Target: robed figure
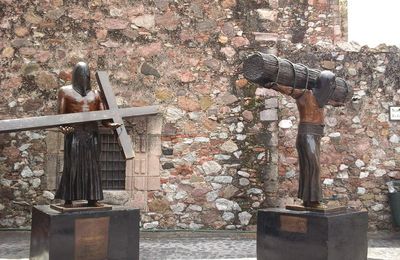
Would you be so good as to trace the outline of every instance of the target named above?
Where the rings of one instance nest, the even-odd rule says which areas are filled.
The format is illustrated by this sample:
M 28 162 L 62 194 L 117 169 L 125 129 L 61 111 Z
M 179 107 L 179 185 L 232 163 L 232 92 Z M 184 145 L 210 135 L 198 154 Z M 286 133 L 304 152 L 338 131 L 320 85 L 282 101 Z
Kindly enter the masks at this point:
M 100 155 L 98 122 L 87 122 L 82 124 L 75 124 L 61 127 L 61 131 L 65 134 L 64 139 L 64 161 L 63 172 L 59 186 L 55 196 L 56 198 L 65 200 L 65 206 L 72 206 L 72 200 L 88 200 L 88 206 L 99 206 L 98 201 L 103 199 L 100 168 L 99 161 Z M 58 112 L 62 114 L 71 113 L 104 110 L 104 106 L 99 91 L 91 89 L 90 80 L 90 73 L 88 65 L 84 62 L 80 62 L 75 65 L 72 75 L 72 85 L 61 87 L 58 97 Z M 108 122 L 103 125 L 115 127 L 115 125 Z

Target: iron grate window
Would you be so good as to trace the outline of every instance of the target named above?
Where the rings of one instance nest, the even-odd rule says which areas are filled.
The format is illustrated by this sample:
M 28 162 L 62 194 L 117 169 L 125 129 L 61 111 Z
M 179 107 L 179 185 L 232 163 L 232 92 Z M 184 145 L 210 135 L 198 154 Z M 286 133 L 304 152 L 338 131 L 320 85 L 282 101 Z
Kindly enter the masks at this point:
M 125 176 L 126 162 L 124 158 L 122 150 L 114 133 L 111 131 L 105 129 L 100 132 L 100 138 L 101 150 L 100 161 L 102 184 L 102 188 L 106 190 L 125 190 Z

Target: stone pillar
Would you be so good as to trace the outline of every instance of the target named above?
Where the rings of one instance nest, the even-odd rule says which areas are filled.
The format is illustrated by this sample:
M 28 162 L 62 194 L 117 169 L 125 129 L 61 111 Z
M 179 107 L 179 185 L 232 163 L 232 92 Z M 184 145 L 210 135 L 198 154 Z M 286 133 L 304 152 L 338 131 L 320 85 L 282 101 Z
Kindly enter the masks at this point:
M 260 121 L 268 123 L 267 132 L 271 134 L 269 141 L 266 145 L 269 151 L 269 160 L 267 165 L 264 169 L 263 173 L 264 179 L 264 190 L 266 193 L 266 202 L 267 206 L 277 206 L 274 203 L 279 184 L 278 181 L 278 119 L 279 121 L 278 110 L 279 106 L 277 94 L 275 91 L 267 89 L 266 92 L 265 106 L 265 110 L 260 112 Z
M 62 171 L 63 159 L 63 135 L 59 131 L 55 129 L 48 130 L 47 136 L 45 140 L 47 149 L 46 160 L 45 172 L 46 180 L 46 190 L 56 190 L 58 185 L 58 179 L 61 175 Z
M 132 140 L 134 140 L 135 158 L 127 161 L 126 170 L 126 189 L 131 195 L 132 202 L 131 206 L 139 207 L 140 209 L 147 210 L 147 195 L 148 191 L 160 190 L 160 163 L 159 161 L 161 153 L 161 139 L 162 119 L 159 115 L 135 119 L 131 119 L 134 125 L 132 136 Z

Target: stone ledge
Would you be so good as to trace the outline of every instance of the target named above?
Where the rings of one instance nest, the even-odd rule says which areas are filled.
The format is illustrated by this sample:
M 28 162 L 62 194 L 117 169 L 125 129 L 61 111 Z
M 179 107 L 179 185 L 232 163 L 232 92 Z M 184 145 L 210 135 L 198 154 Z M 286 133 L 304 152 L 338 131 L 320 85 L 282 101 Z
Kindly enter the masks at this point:
M 105 190 L 103 191 L 104 197 L 104 201 L 103 199 L 102 203 L 113 205 L 124 205 L 129 201 L 131 197 L 129 193 L 129 192 L 122 190 Z

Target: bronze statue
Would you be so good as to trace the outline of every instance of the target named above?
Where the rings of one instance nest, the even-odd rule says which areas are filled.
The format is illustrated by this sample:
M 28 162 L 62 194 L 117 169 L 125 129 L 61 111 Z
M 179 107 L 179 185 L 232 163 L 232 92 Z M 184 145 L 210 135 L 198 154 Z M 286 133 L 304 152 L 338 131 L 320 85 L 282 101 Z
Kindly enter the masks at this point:
M 64 173 L 56 195 L 57 199 L 66 199 L 65 204 L 68 208 L 61 207 L 57 205 L 50 205 L 54 209 L 62 212 L 78 210 L 72 207 L 72 201 L 79 199 L 88 199 L 90 205 L 100 205 L 96 202 L 102 198 L 101 185 L 97 159 L 99 150 L 98 145 L 97 122 L 102 121 L 105 126 L 115 130 L 125 158 L 130 159 L 134 157 L 134 152 L 131 139 L 123 124 L 123 118 L 155 115 L 159 113 L 159 106 L 154 106 L 119 108 L 109 80 L 108 72 L 98 70 L 96 77 L 101 92 L 91 90 L 89 69 L 85 63 L 78 63 L 73 72 L 73 85 L 62 87 L 59 92 L 59 114 L 34 117 L 0 120 L 0 133 L 7 133 L 26 130 L 43 129 L 61 126 L 61 130 L 65 135 L 65 154 Z M 83 161 L 88 157 L 95 159 L 92 163 Z M 73 153 L 81 146 L 80 155 Z M 88 176 L 86 166 L 92 166 Z M 87 154 L 82 154 L 82 149 L 87 149 Z M 87 142 L 76 142 L 85 140 L 84 136 L 88 137 Z M 84 174 L 87 178 L 80 176 L 85 168 Z
M 99 161 L 100 149 L 99 145 L 98 123 L 94 121 L 81 124 L 74 124 L 59 127 L 65 135 L 64 140 L 64 163 L 63 172 L 60 184 L 55 196 L 56 198 L 65 200 L 64 206 L 69 207 L 73 207 L 72 200 L 88 200 L 88 206 L 97 207 L 102 205 L 97 202 L 103 199 Z M 104 110 L 104 106 L 99 92 L 91 89 L 90 80 L 90 73 L 88 65 L 84 62 L 80 62 L 75 65 L 72 76 L 72 85 L 61 87 L 58 98 L 58 112 L 62 114 L 93 111 Z M 116 128 L 121 124 L 104 122 L 105 126 Z
M 298 197 L 303 200 L 304 207 L 324 210 L 325 206 L 321 203 L 322 197 L 322 192 L 320 180 L 320 141 L 323 135 L 324 127 L 324 105 L 329 104 L 335 106 L 342 105 L 350 99 L 352 95 L 352 89 L 343 79 L 335 77 L 335 74 L 329 71 L 321 71 L 310 69 L 304 65 L 300 64 L 294 64 L 288 60 L 283 60 L 273 55 L 261 53 L 255 53 L 246 59 L 243 66 L 244 76 L 249 80 L 265 87 L 273 89 L 291 97 L 295 99 L 299 111 L 300 119 L 296 143 L 296 147 L 298 152 L 300 169 Z M 286 207 L 292 209 L 298 209 L 294 206 Z
M 329 71 L 322 71 L 317 80 L 317 89 L 296 89 L 292 87 L 280 85 L 273 83 L 267 86 L 286 95 L 288 95 L 295 99 L 299 111 L 300 121 L 298 128 L 298 133 L 296 143 L 296 148 L 298 152 L 300 169 L 298 197 L 303 200 L 304 207 L 321 207 L 322 193 L 320 179 L 320 140 L 323 135 L 324 125 L 324 105 L 327 103 L 334 105 L 340 105 L 328 100 L 330 96 L 325 94 L 329 91 L 318 93 L 318 90 L 327 90 L 332 89 L 335 83 L 335 75 Z

